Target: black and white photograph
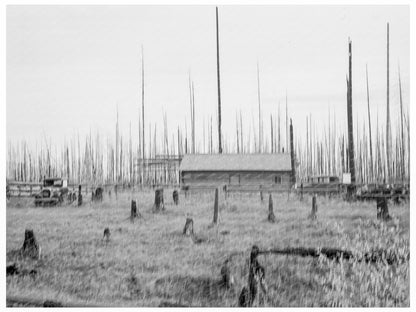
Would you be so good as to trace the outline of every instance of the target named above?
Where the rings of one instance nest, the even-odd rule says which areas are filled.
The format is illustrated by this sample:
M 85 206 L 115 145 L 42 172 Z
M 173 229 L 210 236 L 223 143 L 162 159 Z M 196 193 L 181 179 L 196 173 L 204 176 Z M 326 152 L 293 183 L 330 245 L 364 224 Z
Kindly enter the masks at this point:
M 192 4 L 23 4 L 11 2 L 2 6 L 2 77 L 2 140 L 3 148 L 2 195 L 5 274 L 3 307 L 202 308 L 289 308 L 293 307 L 410 308 L 416 293 L 410 269 L 411 223 L 410 172 L 411 154 L 411 78 L 414 74 L 414 4 L 334 4 L 232 4 L 211 2 Z

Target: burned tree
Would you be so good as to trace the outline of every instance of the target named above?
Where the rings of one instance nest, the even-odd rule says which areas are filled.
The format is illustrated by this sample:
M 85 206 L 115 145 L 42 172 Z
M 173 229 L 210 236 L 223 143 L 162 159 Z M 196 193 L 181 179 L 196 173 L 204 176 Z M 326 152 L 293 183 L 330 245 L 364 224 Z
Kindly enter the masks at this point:
M 273 203 L 272 196 L 273 195 L 269 194 L 269 208 L 268 217 L 268 221 L 272 223 L 276 222 L 276 218 L 273 211 Z

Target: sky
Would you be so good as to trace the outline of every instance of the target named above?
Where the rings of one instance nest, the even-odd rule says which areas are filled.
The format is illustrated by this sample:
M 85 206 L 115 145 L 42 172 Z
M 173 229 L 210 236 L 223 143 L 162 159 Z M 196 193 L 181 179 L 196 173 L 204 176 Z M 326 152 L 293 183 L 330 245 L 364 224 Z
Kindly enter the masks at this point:
M 6 13 L 6 134 L 8 143 L 25 140 L 31 144 L 44 142 L 45 138 L 59 144 L 73 137 L 78 133 L 82 136 L 91 132 L 114 141 L 117 110 L 122 134 L 128 137 L 130 125 L 134 139 L 137 143 L 139 112 L 141 108 L 141 46 L 144 54 L 146 136 L 150 125 L 161 134 L 163 130 L 163 113 L 166 113 L 169 133 L 176 133 L 178 127 L 190 129 L 189 74 L 194 84 L 195 95 L 196 135 L 202 142 L 202 134 L 211 117 L 215 130 L 217 117 L 217 85 L 215 7 L 206 5 L 192 6 L 18 6 L 8 5 Z M 390 98 L 392 129 L 394 133 L 399 117 L 399 96 L 398 77 L 399 65 L 402 83 L 403 102 L 406 112 L 409 106 L 410 80 L 410 26 L 408 6 L 247 6 L 219 6 L 222 125 L 224 135 L 230 140 L 234 139 L 236 113 L 242 112 L 245 134 L 258 126 L 258 95 L 257 64 L 259 68 L 260 97 L 265 135 L 270 133 L 270 114 L 277 115 L 279 103 L 283 121 L 287 94 L 288 114 L 293 120 L 296 135 L 306 137 L 306 117 L 310 115 L 317 130 L 327 129 L 328 115 L 335 116 L 337 131 L 346 131 L 346 78 L 348 71 L 348 38 L 352 39 L 353 59 L 353 117 L 361 130 L 367 122 L 366 64 L 368 68 L 372 126 L 375 132 L 377 113 L 380 127 L 386 122 L 386 23 L 390 22 Z

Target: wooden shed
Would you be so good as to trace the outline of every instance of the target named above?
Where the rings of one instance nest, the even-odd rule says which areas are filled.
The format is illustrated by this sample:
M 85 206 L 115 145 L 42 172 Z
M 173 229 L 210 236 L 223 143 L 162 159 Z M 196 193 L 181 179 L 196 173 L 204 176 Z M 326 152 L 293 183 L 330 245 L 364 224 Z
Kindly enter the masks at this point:
M 188 189 L 197 188 L 213 188 L 226 185 L 228 189 L 250 189 L 254 190 L 259 188 L 266 189 L 287 189 L 291 187 L 291 177 L 292 173 L 291 162 L 291 158 L 289 153 L 280 153 L 278 154 L 193 154 L 185 155 L 182 160 L 180 166 L 180 180 L 182 188 Z

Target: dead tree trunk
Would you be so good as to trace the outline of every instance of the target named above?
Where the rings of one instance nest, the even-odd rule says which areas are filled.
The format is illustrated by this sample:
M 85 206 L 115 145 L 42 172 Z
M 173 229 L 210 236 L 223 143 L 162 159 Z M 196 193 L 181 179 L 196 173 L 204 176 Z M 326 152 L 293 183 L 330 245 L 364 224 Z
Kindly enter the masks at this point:
M 391 219 L 390 215 L 389 214 L 387 200 L 387 199 L 383 197 L 377 199 L 377 220 L 387 221 Z
M 161 210 L 165 210 L 163 194 L 163 189 L 156 189 L 155 192 L 155 197 L 153 210 L 157 212 Z
M 191 218 L 186 218 L 186 222 L 183 231 L 183 235 L 189 236 L 193 236 L 194 235 L 193 228 L 193 219 Z
M 218 224 L 218 208 L 219 210 L 218 203 L 218 188 L 216 188 L 215 192 L 214 209 L 213 223 L 216 224 Z
M 81 206 L 82 204 L 82 198 L 81 189 L 81 185 L 79 185 L 78 194 L 79 192 L 78 197 L 78 206 Z
M 268 221 L 272 223 L 276 222 L 276 218 L 273 211 L 273 203 L 272 196 L 270 193 L 269 198 L 269 208 Z
M 312 198 L 312 208 L 311 213 L 309 217 L 311 219 L 316 219 L 317 217 L 317 209 L 316 196 L 315 194 Z
M 173 193 L 173 200 L 175 205 L 178 205 L 179 201 L 179 195 L 177 190 L 174 190 Z
M 248 285 L 244 287 L 241 292 L 239 297 L 238 304 L 241 307 L 252 307 L 258 293 L 259 285 L 262 293 L 266 295 L 267 291 L 267 286 L 265 282 L 265 268 L 258 262 L 257 258 L 260 252 L 258 247 L 255 244 L 252 248 L 250 255 L 249 270 L 248 281 Z
M 24 257 L 28 257 L 37 259 L 40 258 L 40 249 L 39 245 L 36 240 L 33 230 L 26 229 L 25 231 L 25 235 L 24 242 L 22 247 L 21 252 Z

